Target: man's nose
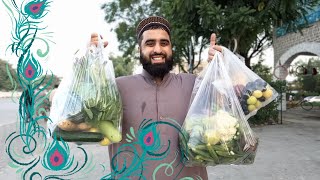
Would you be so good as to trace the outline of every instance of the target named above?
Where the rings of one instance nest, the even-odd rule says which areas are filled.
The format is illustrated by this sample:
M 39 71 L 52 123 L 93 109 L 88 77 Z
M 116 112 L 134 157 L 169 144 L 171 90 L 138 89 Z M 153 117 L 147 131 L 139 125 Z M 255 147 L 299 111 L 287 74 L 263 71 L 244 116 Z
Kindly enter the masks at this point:
M 155 43 L 157 44 L 154 46 L 154 53 L 161 53 L 162 51 L 162 49 L 159 43 Z

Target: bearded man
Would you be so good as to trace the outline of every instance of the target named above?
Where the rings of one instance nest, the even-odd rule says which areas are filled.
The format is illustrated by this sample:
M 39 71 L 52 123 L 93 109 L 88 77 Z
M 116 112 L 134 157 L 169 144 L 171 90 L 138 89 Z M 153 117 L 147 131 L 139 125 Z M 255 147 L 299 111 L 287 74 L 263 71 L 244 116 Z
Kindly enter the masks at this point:
M 109 146 L 109 152 L 112 175 L 112 179 L 157 179 L 161 180 L 172 179 L 179 179 L 189 177 L 195 179 L 208 179 L 207 171 L 205 167 L 185 167 L 183 163 L 183 155 L 180 150 L 179 145 L 179 129 L 175 128 L 177 124 L 182 125 L 187 114 L 190 99 L 196 77 L 195 75 L 183 73 L 178 74 L 170 73 L 173 66 L 173 55 L 171 39 L 171 31 L 169 22 L 164 18 L 156 16 L 152 16 L 142 20 L 137 27 L 136 33 L 139 46 L 140 56 L 140 61 L 143 67 L 142 73 L 140 74 L 116 78 L 117 85 L 121 96 L 123 107 L 122 135 L 123 139 L 120 143 L 116 143 Z M 222 47 L 215 45 L 215 36 L 214 33 L 211 37 L 208 60 L 211 60 L 216 50 L 221 51 Z M 98 34 L 92 34 L 91 39 L 91 43 L 97 45 L 98 39 Z M 154 130 L 152 127 L 143 129 L 145 120 L 151 120 L 147 124 L 154 124 Z M 135 139 L 127 141 L 127 134 L 132 134 L 132 129 L 135 133 Z M 143 132 L 149 128 L 151 132 Z

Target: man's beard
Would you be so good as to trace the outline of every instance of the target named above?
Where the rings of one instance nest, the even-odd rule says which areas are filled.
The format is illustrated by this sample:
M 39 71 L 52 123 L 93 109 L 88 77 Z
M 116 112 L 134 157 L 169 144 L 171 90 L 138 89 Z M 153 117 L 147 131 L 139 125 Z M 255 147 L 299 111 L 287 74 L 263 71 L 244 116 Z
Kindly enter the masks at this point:
M 151 59 L 151 58 L 149 59 L 140 52 L 140 62 L 143 66 L 143 70 L 144 69 L 152 76 L 156 78 L 162 78 L 172 70 L 173 66 L 173 60 L 172 56 L 167 56 L 161 53 L 159 54 L 152 54 L 155 55 L 163 55 L 165 58 L 165 63 L 157 64 L 152 64 Z

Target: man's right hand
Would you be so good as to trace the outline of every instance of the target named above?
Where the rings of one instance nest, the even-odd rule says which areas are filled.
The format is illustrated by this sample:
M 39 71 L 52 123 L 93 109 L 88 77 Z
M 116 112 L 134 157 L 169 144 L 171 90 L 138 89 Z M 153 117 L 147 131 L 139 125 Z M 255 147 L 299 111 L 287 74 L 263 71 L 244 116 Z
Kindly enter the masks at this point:
M 99 40 L 99 34 L 97 33 L 92 33 L 91 36 L 90 45 L 93 45 L 98 46 Z M 108 44 L 107 40 L 106 42 L 105 40 L 103 43 L 103 44 L 105 48 Z M 103 41 L 103 38 L 100 34 L 100 39 Z

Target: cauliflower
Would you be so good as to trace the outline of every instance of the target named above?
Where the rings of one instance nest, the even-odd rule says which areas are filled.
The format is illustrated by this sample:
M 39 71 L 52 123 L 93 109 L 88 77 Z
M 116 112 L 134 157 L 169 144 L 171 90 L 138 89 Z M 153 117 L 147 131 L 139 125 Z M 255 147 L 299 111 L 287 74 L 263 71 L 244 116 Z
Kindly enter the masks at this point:
M 218 131 L 210 129 L 211 130 L 206 130 L 203 137 L 204 138 L 203 141 L 208 144 L 212 144 L 213 145 L 219 142 L 220 140 L 220 133 L 219 135 Z
M 196 125 L 197 126 L 202 126 L 203 122 L 203 121 L 205 117 L 201 115 L 193 115 L 189 117 L 185 120 L 183 127 L 185 128 L 183 129 L 190 133 Z
M 196 127 L 195 125 L 191 131 L 190 136 L 190 138 L 188 144 L 188 146 L 192 148 L 199 144 L 201 142 L 201 138 L 203 135 L 203 127 L 198 125 Z
M 209 118 L 210 120 L 205 122 L 204 126 L 206 126 L 207 127 L 204 133 L 203 140 L 206 143 L 213 145 L 218 143 L 219 142 L 223 142 L 230 141 L 235 136 L 237 132 L 237 128 L 239 127 L 238 120 L 225 111 L 221 110 L 219 110 L 215 115 Z

